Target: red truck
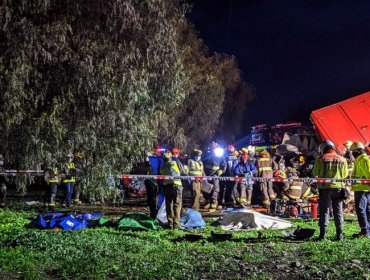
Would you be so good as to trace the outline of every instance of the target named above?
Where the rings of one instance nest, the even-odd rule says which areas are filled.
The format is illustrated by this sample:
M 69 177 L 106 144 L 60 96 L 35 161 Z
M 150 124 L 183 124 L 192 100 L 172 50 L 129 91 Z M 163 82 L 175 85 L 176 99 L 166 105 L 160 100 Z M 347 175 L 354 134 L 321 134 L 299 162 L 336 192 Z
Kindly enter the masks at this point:
M 359 141 L 367 145 L 370 141 L 370 91 L 354 97 L 332 105 L 316 110 L 311 113 L 311 119 L 315 127 L 316 132 L 320 136 L 322 140 L 329 140 L 333 141 L 339 151 L 343 153 L 344 151 L 344 143 L 349 140 L 354 142 Z

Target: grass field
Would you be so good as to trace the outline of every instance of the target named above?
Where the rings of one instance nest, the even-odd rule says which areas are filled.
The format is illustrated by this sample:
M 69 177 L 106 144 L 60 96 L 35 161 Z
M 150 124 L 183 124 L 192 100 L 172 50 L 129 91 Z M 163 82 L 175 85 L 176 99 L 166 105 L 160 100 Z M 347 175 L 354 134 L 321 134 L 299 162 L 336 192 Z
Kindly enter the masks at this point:
M 0 279 L 204 279 L 370 279 L 370 240 L 362 239 L 352 239 L 351 235 L 358 231 L 357 221 L 347 221 L 345 227 L 345 242 L 330 241 L 335 235 L 332 221 L 329 234 L 329 240 L 318 242 L 311 241 L 297 242 L 282 240 L 280 231 L 264 231 L 261 235 L 254 231 L 233 233 L 233 239 L 229 241 L 215 242 L 209 239 L 211 231 L 221 232 L 220 228 L 211 226 L 196 232 L 203 235 L 205 239 L 195 242 L 179 241 L 186 232 L 178 230 L 173 231 L 165 230 L 146 232 L 121 231 L 110 228 L 87 229 L 73 232 L 28 229 L 24 226 L 29 223 L 29 218 L 37 214 L 34 210 L 0 210 Z M 297 220 L 293 224 L 317 229 L 317 222 Z

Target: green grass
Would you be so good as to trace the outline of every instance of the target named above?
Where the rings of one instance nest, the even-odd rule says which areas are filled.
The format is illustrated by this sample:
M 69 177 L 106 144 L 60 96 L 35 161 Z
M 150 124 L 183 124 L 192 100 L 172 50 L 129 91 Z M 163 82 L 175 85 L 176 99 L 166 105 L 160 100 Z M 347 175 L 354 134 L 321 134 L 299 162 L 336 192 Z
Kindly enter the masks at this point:
M 220 228 L 209 226 L 203 230 L 194 231 L 205 236 L 204 240 L 194 242 L 176 241 L 186 233 L 180 230 L 171 231 L 164 230 L 145 232 L 120 231 L 110 228 L 87 229 L 73 232 L 29 229 L 25 228 L 29 217 L 35 215 L 34 212 L 7 210 L 0 212 L 0 280 L 3 273 L 21 273 L 21 277 L 27 279 L 199 279 L 310 279 L 314 278 L 345 279 L 366 279 L 370 266 L 369 256 L 370 248 L 370 240 L 355 240 L 349 237 L 359 229 L 356 221 L 346 222 L 345 231 L 347 237 L 344 242 L 325 241 L 289 242 L 282 240 L 280 231 L 263 231 L 263 238 L 259 240 L 257 231 L 233 233 L 234 241 L 211 242 L 207 239 L 212 231 L 221 232 Z M 317 222 L 296 221 L 295 224 L 304 227 L 317 228 Z M 333 222 L 330 223 L 329 238 L 335 235 Z M 290 268 L 297 261 L 303 265 L 298 268 Z M 353 258 L 359 260 L 359 264 L 352 263 Z

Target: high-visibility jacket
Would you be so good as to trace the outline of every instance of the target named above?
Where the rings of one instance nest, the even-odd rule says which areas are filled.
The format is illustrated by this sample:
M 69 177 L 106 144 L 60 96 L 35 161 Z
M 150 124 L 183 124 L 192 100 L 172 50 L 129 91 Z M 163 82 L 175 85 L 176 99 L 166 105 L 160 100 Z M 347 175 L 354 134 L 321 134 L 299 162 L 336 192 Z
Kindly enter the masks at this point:
M 259 177 L 268 178 L 272 178 L 273 176 L 273 171 L 278 169 L 278 166 L 276 162 L 270 157 L 260 157 L 257 161 L 258 171 L 258 175 Z
M 206 159 L 206 160 L 204 163 L 204 171 L 207 176 L 215 176 L 213 175 L 221 176 L 224 172 L 225 165 L 222 159 L 213 156 L 210 158 Z
M 163 175 L 180 176 L 180 170 L 176 161 L 171 160 L 166 162 L 165 162 L 163 167 L 160 168 L 160 173 Z M 182 186 L 181 180 L 179 179 L 167 179 L 163 181 L 163 185 L 165 186 L 169 185 Z
M 313 175 L 319 178 L 328 178 L 343 179 L 347 178 L 348 174 L 348 167 L 347 160 L 343 157 L 339 155 L 334 151 L 331 151 L 321 156 L 316 161 L 314 165 L 313 171 Z M 331 182 L 327 183 L 318 183 L 318 188 L 321 189 L 340 188 L 344 187 L 344 183 L 340 182 Z
M 48 174 L 47 182 L 50 184 L 51 183 L 59 183 L 59 180 L 58 171 L 55 167 L 55 169 L 50 170 Z
M 362 154 L 356 158 L 354 164 L 354 168 L 352 176 L 353 179 L 370 179 L 370 160 L 369 156 L 365 153 L 363 154 Z M 355 191 L 361 191 L 370 192 L 370 184 L 353 184 L 352 186 L 352 190 Z
M 75 174 L 76 170 L 75 165 L 73 162 L 68 162 L 67 164 L 66 162 L 65 168 L 66 174 L 66 178 L 62 181 L 65 183 L 75 183 L 76 181 Z
M 188 161 L 188 165 L 189 175 L 192 176 L 203 176 L 205 175 L 204 170 L 203 163 L 200 161 L 198 161 L 191 159 Z

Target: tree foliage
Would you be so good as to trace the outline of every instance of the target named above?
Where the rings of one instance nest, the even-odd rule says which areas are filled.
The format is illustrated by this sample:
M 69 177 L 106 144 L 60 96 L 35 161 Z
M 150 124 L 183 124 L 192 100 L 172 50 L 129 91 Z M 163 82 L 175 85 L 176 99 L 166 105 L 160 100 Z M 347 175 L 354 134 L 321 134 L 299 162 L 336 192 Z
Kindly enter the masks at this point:
M 51 167 L 63 163 L 69 151 L 82 151 L 81 174 L 83 190 L 91 200 L 104 199 L 110 194 L 106 180 L 107 175 L 130 171 L 133 164 L 141 160 L 153 143 L 162 141 L 184 147 L 201 143 L 211 136 L 218 123 L 228 99 L 228 91 L 235 86 L 231 80 L 228 86 L 224 84 L 231 72 L 238 77 L 234 81 L 241 85 L 240 74 L 233 58 L 217 54 L 210 55 L 184 15 L 189 7 L 180 0 L 149 0 L 145 1 L 125 0 L 40 0 L 30 1 L 24 0 L 10 1 L 4 0 L 0 6 L 0 116 L 1 152 L 5 154 L 7 161 L 17 168 L 40 168 L 41 163 Z

